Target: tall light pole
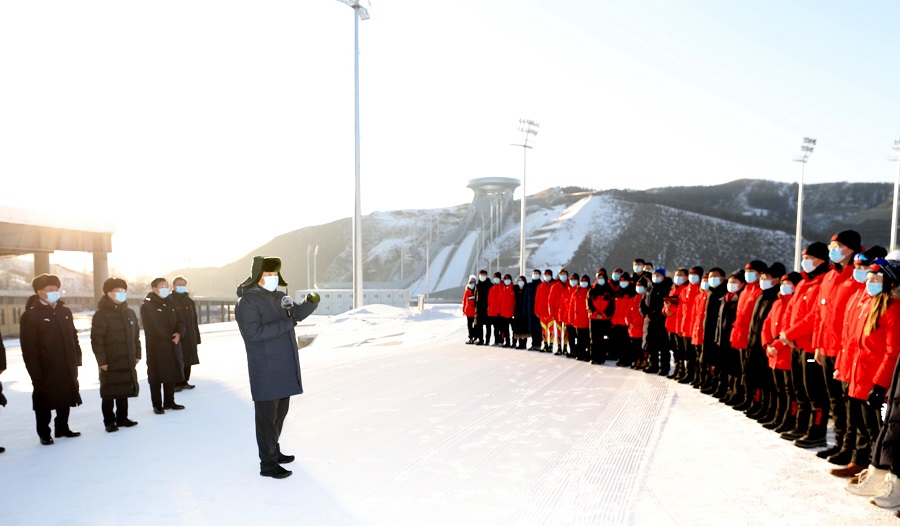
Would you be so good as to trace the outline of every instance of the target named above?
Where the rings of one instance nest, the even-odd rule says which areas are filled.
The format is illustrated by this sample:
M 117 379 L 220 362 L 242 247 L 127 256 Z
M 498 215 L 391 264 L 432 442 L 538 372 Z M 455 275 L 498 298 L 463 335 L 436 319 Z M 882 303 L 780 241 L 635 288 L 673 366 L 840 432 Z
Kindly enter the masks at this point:
M 524 133 L 524 140 L 522 144 L 513 145 L 523 147 L 523 167 L 521 207 L 520 244 L 519 275 L 525 276 L 525 267 L 526 263 L 525 259 L 526 243 L 526 227 L 525 223 L 526 215 L 526 182 L 527 160 L 527 150 L 533 148 L 528 143 L 530 137 L 538 134 L 539 123 L 532 120 L 524 119 L 520 119 L 518 131 Z
M 805 165 L 816 144 L 816 140 L 811 138 L 805 137 L 801 146 L 801 153 L 800 157 L 794 159 L 795 162 L 800 162 L 802 166 L 798 190 L 796 227 L 795 240 L 795 247 L 794 270 L 800 272 L 802 233 L 803 194 L 803 189 L 805 170 Z
M 310 257 L 312 253 L 313 247 L 312 245 L 308 245 L 307 254 L 307 289 L 310 290 L 312 282 L 310 277 L 311 273 L 311 266 Z
M 316 245 L 313 252 L 313 282 L 312 287 L 317 289 L 317 257 L 319 249 L 319 245 Z
M 358 34 L 359 20 L 369 20 L 368 10 L 357 0 L 338 0 L 354 9 L 354 63 L 355 85 L 355 205 L 352 226 L 352 239 L 353 243 L 352 256 L 353 261 L 352 268 L 352 283 L 353 309 L 363 307 L 363 278 L 361 208 L 360 175 L 360 137 L 359 114 L 359 41 Z
M 891 231 L 890 240 L 890 250 L 892 251 L 897 249 L 896 239 L 898 215 L 898 200 L 900 200 L 900 140 L 895 140 L 893 148 L 894 154 L 894 160 L 897 164 L 897 172 L 894 183 L 894 191 L 892 211 Z

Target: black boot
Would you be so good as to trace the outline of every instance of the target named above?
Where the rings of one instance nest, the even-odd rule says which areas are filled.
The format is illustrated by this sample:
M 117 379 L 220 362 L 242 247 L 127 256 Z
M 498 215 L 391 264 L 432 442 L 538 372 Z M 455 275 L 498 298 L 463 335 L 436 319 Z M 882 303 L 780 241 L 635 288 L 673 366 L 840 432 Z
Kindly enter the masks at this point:
M 798 409 L 798 403 L 795 401 L 790 401 L 786 406 L 783 418 L 776 427 L 772 428 L 774 432 L 780 433 L 791 430 L 796 424 L 796 417 Z

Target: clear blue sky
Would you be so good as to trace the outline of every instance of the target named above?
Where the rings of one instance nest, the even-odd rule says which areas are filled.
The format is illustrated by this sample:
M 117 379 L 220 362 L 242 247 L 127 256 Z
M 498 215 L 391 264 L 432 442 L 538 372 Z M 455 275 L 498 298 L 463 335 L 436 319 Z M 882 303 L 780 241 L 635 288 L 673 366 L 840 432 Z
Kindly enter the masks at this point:
M 888 160 L 894 139 L 900 139 L 898 2 L 789 2 L 522 0 L 434 2 L 398 0 L 374 3 L 370 20 L 360 23 L 363 211 L 440 207 L 469 202 L 468 178 L 487 176 L 521 177 L 522 165 L 518 119 L 525 117 L 542 123 L 528 159 L 528 193 L 559 185 L 632 188 L 688 184 L 716 184 L 743 177 L 796 182 L 800 166 L 792 162 L 805 135 L 819 141 L 807 168 L 807 181 L 891 181 L 896 169 Z M 75 217 L 112 219 L 117 225 L 112 263 L 124 273 L 158 274 L 180 264 L 213 265 L 226 263 L 281 233 L 353 214 L 353 11 L 336 0 L 303 0 L 256 2 L 183 0 L 176 2 L 3 2 L 0 6 L 0 168 L 4 183 L 0 204 L 69 211 Z

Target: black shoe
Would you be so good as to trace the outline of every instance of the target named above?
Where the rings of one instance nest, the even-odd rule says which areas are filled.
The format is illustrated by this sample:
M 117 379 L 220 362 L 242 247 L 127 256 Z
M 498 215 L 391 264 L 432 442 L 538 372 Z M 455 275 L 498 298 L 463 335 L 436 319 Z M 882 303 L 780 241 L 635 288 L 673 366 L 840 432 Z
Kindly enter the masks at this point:
M 4 447 L 0 447 L 0 453 L 1 453 L 5 452 L 5 448 Z
M 154 414 L 160 415 L 165 414 L 165 411 L 160 407 L 154 407 L 153 410 Z
M 285 469 L 280 466 L 278 467 L 263 471 L 260 472 L 260 476 L 269 477 L 277 479 L 281 479 L 289 477 L 293 473 L 290 471 Z
M 121 421 L 117 421 L 116 425 L 119 427 L 131 427 L 136 426 L 139 422 L 128 419 L 126 419 Z
M 827 445 L 826 437 L 814 438 L 807 436 L 809 435 L 805 435 L 797 439 L 793 442 L 795 446 L 805 449 L 808 449 L 822 447 Z
M 540 346 L 533 345 L 527 349 L 530 351 L 539 351 L 541 350 Z
M 656 374 L 659 376 L 667 377 L 668 379 L 667 371 L 668 373 L 668 368 L 664 368 L 666 369 L 660 369 Z
M 67 430 L 65 431 L 59 431 L 55 432 L 55 437 L 58 438 L 72 438 L 80 436 L 81 434 L 80 432 L 76 432 L 71 430 Z
M 732 408 L 739 411 L 747 411 L 753 406 L 753 402 L 751 398 L 745 398 L 743 399 L 739 399 L 737 404 Z
M 834 454 L 827 457 L 827 462 L 838 465 L 845 465 L 849 464 L 852 457 L 852 451 L 842 449 Z
M 470 338 L 465 342 L 467 345 L 471 345 L 475 343 L 475 340 L 472 338 Z
M 177 393 L 182 392 L 183 388 L 184 387 L 180 385 L 176 385 L 174 388 L 174 392 Z
M 649 366 L 642 371 L 648 374 L 658 374 L 660 371 L 658 367 L 653 366 Z
M 165 404 L 162 409 L 176 410 L 180 410 L 185 409 L 185 406 L 183 405 L 178 404 L 174 403 L 169 403 L 171 404 Z
M 795 429 L 791 429 L 793 430 L 786 431 L 780 434 L 780 438 L 792 441 L 796 440 L 805 436 L 806 433 L 807 432 Z
M 278 459 L 278 463 L 281 464 L 285 464 L 293 462 L 295 460 L 295 456 L 291 455 L 289 455 L 279 454 Z
M 839 452 L 842 448 L 841 444 L 836 444 L 828 448 L 820 451 L 816 453 L 816 456 L 820 458 L 825 459 Z M 848 462 L 841 465 L 849 464 L 849 460 Z
M 484 343 L 481 339 L 477 339 L 475 342 L 475 345 L 481 346 L 485 344 Z
M 105 427 L 106 432 L 110 433 L 112 432 L 116 432 L 119 430 L 117 425 L 115 424 L 107 424 Z
M 49 437 L 41 437 L 39 442 L 43 445 L 52 445 L 54 442 L 53 438 L 48 436 Z

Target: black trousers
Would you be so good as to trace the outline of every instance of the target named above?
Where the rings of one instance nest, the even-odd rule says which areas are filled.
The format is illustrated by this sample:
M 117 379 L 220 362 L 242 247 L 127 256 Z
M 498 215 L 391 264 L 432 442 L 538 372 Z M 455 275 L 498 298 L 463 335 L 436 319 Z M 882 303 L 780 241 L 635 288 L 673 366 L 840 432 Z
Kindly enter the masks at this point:
M 283 398 L 278 400 L 268 401 L 254 401 L 256 434 L 259 454 L 261 471 L 271 470 L 279 466 L 278 458 L 281 453 L 279 441 L 285 419 L 289 409 L 290 398 Z
M 493 317 L 483 316 L 481 317 L 485 320 L 478 326 L 478 338 L 481 338 L 484 344 L 490 343 L 493 331 L 493 327 L 494 323 Z
M 570 351 L 576 358 L 587 361 L 591 359 L 591 350 L 590 346 L 591 336 L 590 328 L 576 328 L 572 325 L 567 326 L 567 331 L 571 344 Z
M 539 348 L 543 342 L 543 333 L 540 322 L 540 319 L 536 316 L 532 314 L 530 320 L 531 333 L 532 343 L 532 347 Z
M 192 365 L 186 365 L 184 368 L 184 381 L 180 384 L 183 385 L 187 384 L 190 378 Z
M 467 316 L 467 334 L 470 339 L 476 339 L 478 336 L 475 329 L 474 316 Z
M 155 408 L 160 408 L 174 404 L 174 392 L 175 384 L 174 382 L 162 383 L 153 383 L 149 383 L 152 406 Z
M 495 343 L 510 343 L 510 336 L 511 318 L 507 318 L 499 316 L 494 318 L 494 323 Z
M 851 444 L 845 444 L 843 449 L 851 449 L 847 446 L 853 447 L 852 462 L 861 466 L 868 466 L 871 460 L 872 449 L 881 428 L 881 404 L 875 409 L 865 401 L 854 398 L 849 398 L 850 413 L 849 421 L 855 430 L 856 438 L 855 446 Z
M 815 362 L 813 353 L 801 351 L 801 362 L 805 391 L 810 404 L 811 412 L 808 434 L 815 437 L 824 436 L 830 412 L 830 401 L 821 366 Z M 800 390 L 795 381 L 795 389 Z
M 838 445 L 842 445 L 845 434 L 848 428 L 848 415 L 846 411 L 846 404 L 844 398 L 844 393 L 842 382 L 834 378 L 836 357 L 829 357 L 825 356 L 824 365 L 821 366 L 825 386 L 828 399 L 831 416 L 833 420 L 833 429 L 836 442 Z
M 102 399 L 101 407 L 102 411 L 104 424 L 107 425 L 120 423 L 128 418 L 128 398 L 120 398 L 118 399 Z
M 597 362 L 602 362 L 606 360 L 608 352 L 607 350 L 608 344 L 613 341 L 604 338 L 609 335 L 611 338 L 611 324 L 609 320 L 591 319 L 589 327 L 590 341 L 590 360 Z
M 805 432 L 809 427 L 811 411 L 811 403 L 805 387 L 804 373 L 805 357 L 806 354 L 798 349 L 791 349 L 791 383 L 793 386 L 797 404 L 796 423 L 796 429 Z
M 36 427 L 37 434 L 42 438 L 51 438 L 51 431 L 49 425 L 51 420 L 51 416 L 52 409 L 45 408 L 35 409 Z M 56 408 L 56 417 L 54 420 L 54 428 L 57 433 L 61 433 L 69 431 L 68 422 L 70 411 L 70 407 L 66 406 L 61 408 Z
M 676 366 L 682 365 L 685 358 L 685 341 L 683 337 L 675 333 L 669 332 L 669 346 L 672 351 L 673 360 Z

